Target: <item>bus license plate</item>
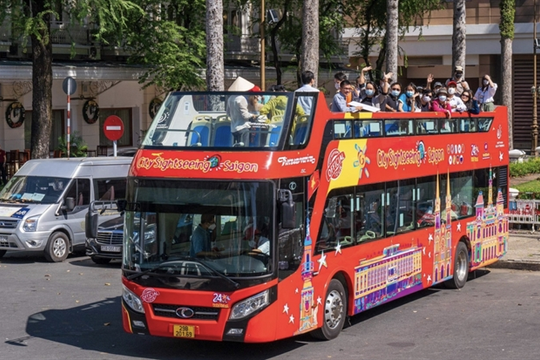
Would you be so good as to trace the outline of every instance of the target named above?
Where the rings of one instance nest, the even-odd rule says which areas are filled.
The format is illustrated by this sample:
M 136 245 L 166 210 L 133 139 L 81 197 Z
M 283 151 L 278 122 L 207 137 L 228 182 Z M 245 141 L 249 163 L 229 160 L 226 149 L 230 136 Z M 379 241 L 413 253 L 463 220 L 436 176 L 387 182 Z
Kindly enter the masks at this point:
M 195 326 L 179 325 L 174 325 L 173 330 L 173 334 L 175 337 L 190 338 L 194 338 L 195 336 Z
M 122 247 L 118 246 L 102 245 L 101 248 L 102 251 L 113 252 L 121 252 L 121 248 Z

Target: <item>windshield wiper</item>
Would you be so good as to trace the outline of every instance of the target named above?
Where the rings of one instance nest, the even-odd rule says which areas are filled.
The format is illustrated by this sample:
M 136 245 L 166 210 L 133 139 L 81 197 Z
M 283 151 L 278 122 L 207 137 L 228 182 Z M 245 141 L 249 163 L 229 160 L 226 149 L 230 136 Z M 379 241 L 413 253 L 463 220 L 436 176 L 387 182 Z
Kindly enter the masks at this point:
M 181 257 L 176 260 L 187 260 L 196 262 L 203 266 L 207 269 L 211 271 L 211 273 L 225 280 L 232 285 L 237 289 L 239 288 L 240 284 L 215 269 L 205 261 L 196 258 L 190 257 Z M 170 263 L 176 261 L 174 260 L 163 263 L 156 267 L 139 272 L 134 273 L 126 277 L 129 281 L 140 277 L 154 272 L 161 269 L 167 268 Z M 171 276 L 171 274 L 155 274 L 160 275 Z

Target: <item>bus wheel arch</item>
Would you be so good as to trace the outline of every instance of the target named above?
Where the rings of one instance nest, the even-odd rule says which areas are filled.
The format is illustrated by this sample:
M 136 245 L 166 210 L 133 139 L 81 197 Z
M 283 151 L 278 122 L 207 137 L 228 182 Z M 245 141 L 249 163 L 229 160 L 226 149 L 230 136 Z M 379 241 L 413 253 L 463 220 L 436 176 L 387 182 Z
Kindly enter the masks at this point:
M 470 267 L 470 246 L 466 238 L 461 238 L 457 244 L 453 259 L 453 278 L 445 282 L 446 287 L 453 289 L 460 289 L 464 287 L 467 281 Z
M 330 340 L 336 338 L 340 333 L 345 325 L 348 314 L 348 298 L 347 283 L 345 277 L 341 274 L 337 274 L 329 283 L 327 289 L 320 311 L 323 311 L 322 322 L 322 326 L 316 329 L 310 333 L 314 338 L 324 340 Z
M 61 262 L 65 260 L 69 254 L 71 249 L 71 242 L 68 234 L 61 230 L 57 230 L 51 234 L 48 240 L 44 251 L 46 259 L 51 262 Z

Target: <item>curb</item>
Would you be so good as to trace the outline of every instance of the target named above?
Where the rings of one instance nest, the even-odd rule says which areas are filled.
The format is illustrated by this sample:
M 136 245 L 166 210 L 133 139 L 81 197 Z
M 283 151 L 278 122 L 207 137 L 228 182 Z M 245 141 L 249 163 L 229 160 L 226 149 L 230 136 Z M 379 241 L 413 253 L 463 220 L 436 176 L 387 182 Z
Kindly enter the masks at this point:
M 524 261 L 506 260 L 500 260 L 486 267 L 489 268 L 499 268 L 504 269 L 521 270 L 536 271 L 540 271 L 540 262 L 535 261 L 531 262 Z

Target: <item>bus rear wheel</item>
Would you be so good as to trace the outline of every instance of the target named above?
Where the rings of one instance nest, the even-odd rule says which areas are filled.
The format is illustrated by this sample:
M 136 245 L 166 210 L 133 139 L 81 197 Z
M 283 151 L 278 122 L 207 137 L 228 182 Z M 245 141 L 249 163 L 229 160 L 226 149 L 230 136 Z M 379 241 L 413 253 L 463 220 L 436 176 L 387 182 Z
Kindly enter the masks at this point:
M 323 340 L 330 340 L 336 338 L 344 327 L 347 314 L 347 298 L 344 286 L 338 279 L 332 279 L 329 285 L 323 307 L 324 314 L 322 327 L 311 332 L 311 335 L 315 338 Z
M 460 289 L 464 287 L 467 281 L 469 269 L 469 256 L 467 246 L 463 242 L 459 242 L 456 248 L 454 259 L 453 278 L 445 282 L 445 286 L 452 289 Z

